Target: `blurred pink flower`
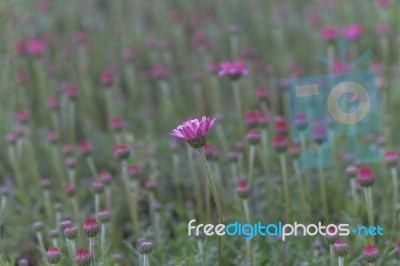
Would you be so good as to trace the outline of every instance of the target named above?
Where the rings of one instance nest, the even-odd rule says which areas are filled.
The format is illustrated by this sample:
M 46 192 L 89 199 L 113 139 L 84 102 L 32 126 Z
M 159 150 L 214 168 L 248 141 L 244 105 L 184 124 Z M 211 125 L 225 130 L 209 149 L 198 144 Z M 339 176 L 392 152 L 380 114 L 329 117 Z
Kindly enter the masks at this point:
M 377 34 L 381 36 L 385 36 L 389 35 L 390 31 L 389 27 L 384 23 L 378 23 L 376 27 Z
M 244 61 L 235 61 L 233 62 L 222 62 L 220 65 L 219 76 L 226 76 L 232 79 L 233 80 L 239 79 L 240 77 L 248 75 L 248 70 Z
M 362 24 L 358 23 L 359 24 L 352 24 L 345 27 L 343 33 L 345 38 L 350 41 L 355 41 L 359 39 L 362 35 L 364 32 L 364 28 Z
M 36 56 L 41 55 L 45 52 L 46 48 L 46 42 L 42 39 L 30 39 L 26 44 L 26 52 L 30 55 Z
M 327 26 L 323 28 L 321 32 L 322 38 L 327 41 L 332 41 L 337 39 L 338 35 L 338 29 L 336 27 L 332 26 Z

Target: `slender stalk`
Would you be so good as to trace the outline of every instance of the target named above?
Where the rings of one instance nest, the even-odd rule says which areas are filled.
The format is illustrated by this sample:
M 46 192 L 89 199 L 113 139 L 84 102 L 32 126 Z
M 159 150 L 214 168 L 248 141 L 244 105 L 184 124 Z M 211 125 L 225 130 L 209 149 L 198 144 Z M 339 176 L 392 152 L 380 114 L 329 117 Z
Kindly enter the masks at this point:
M 38 242 L 41 252 L 45 252 L 45 248 L 43 240 L 43 236 L 41 232 L 36 232 L 36 234 Z
M 75 196 L 71 197 L 71 204 L 73 208 L 75 218 L 78 223 L 79 221 L 80 215 L 79 206 L 77 201 L 75 197 L 73 197 Z
M 249 186 L 251 187 L 253 179 L 253 175 L 254 163 L 255 158 L 256 146 L 254 145 L 250 145 L 249 160 L 249 170 L 248 174 Z
M 344 257 L 338 257 L 338 266 L 344 266 Z
M 98 217 L 98 216 L 100 208 L 100 195 L 99 193 L 95 193 L 95 215 L 97 219 Z
M 129 181 L 128 171 L 128 167 L 127 163 L 124 159 L 121 163 L 122 172 L 124 185 L 126 192 L 126 196 L 128 197 L 127 201 L 130 213 L 132 224 L 133 222 L 134 232 L 135 236 L 138 237 L 139 236 L 140 228 L 139 222 L 137 214 L 137 203 L 136 198 L 133 193 L 137 193 L 136 184 Z
M 106 231 L 107 227 L 106 224 L 102 223 L 101 224 L 101 232 L 100 241 L 101 255 L 102 261 L 104 264 L 105 255 L 106 247 L 105 249 L 106 243 Z
M 196 204 L 197 214 L 204 219 L 205 218 L 204 213 L 204 209 L 202 203 L 201 192 L 201 188 L 199 183 L 199 179 L 197 178 L 197 174 L 193 161 L 193 155 L 192 150 L 188 145 L 187 150 L 188 156 L 189 160 L 188 160 L 192 181 L 194 185 L 194 191 L 196 200 Z
M 244 124 L 243 125 L 242 112 L 241 100 L 240 91 L 240 87 L 238 81 L 236 81 L 232 83 L 233 85 L 233 90 L 235 103 L 237 122 L 239 126 L 240 134 L 242 136 L 244 136 L 245 135 Z
M 112 197 L 110 185 L 106 185 L 105 187 L 106 201 L 106 205 L 108 210 L 112 209 Z
M 335 266 L 336 264 L 336 259 L 334 258 L 336 258 L 333 250 L 333 246 L 331 243 L 330 248 L 330 264 L 331 266 Z
M 319 153 L 318 158 L 319 162 L 318 173 L 319 183 L 320 195 L 320 199 L 322 203 L 323 207 L 323 213 L 325 222 L 329 222 L 329 216 L 327 200 L 326 191 L 326 187 L 324 174 L 322 166 L 322 158 L 323 160 L 322 150 L 320 146 L 319 149 Z
M 248 254 L 250 258 L 250 264 L 251 266 L 255 266 L 256 265 L 255 261 L 254 254 L 251 243 L 251 240 L 246 240 L 246 245 Z M 251 224 L 251 220 L 249 208 L 249 204 L 247 199 L 244 199 L 242 200 L 247 224 Z
M 180 162 L 179 157 L 177 154 L 173 154 L 172 158 L 173 160 L 173 178 L 175 185 L 178 201 L 179 207 L 178 212 L 181 217 L 184 218 L 184 199 L 182 191 L 181 181 L 180 168 Z
M 92 156 L 91 157 L 90 155 L 86 157 L 87 163 L 90 169 L 92 175 L 94 179 L 98 179 L 99 176 L 98 173 L 97 169 Z
M 148 260 L 148 255 L 144 254 L 142 256 L 142 266 L 150 266 L 149 259 Z
M 395 214 L 397 211 L 398 193 L 398 182 L 397 177 L 398 179 L 397 171 L 396 167 L 391 167 L 392 184 L 393 188 L 393 206 L 392 213 Z M 392 216 L 392 221 L 391 232 L 395 232 L 397 224 L 397 219 L 396 215 L 393 215 Z M 392 235 L 395 236 L 395 234 Z
M 288 221 L 290 221 L 291 217 L 291 210 L 290 199 L 288 183 L 287 167 L 286 162 L 286 157 L 284 153 L 281 153 L 279 157 L 280 157 L 280 161 L 281 169 L 283 180 L 283 184 L 284 198 L 286 213 Z
M 223 219 L 224 221 L 222 209 L 219 197 L 213 180 L 207 162 L 203 148 L 199 148 L 201 149 L 197 149 L 199 156 L 201 160 L 202 167 L 203 169 L 209 184 L 211 191 L 213 195 L 214 199 L 217 209 L 218 215 L 218 219 L 220 224 L 223 224 Z M 218 265 L 220 266 L 224 265 L 222 263 L 222 248 L 221 237 L 218 237 Z
M 69 240 L 68 241 L 68 242 L 70 246 L 71 252 L 71 256 L 73 260 L 75 260 L 76 250 L 76 244 L 75 239 L 71 239 Z
M 93 237 L 89 237 L 89 243 L 90 253 L 92 257 L 92 266 L 96 266 L 95 253 L 95 238 Z
M 49 191 L 48 189 L 44 189 L 43 193 L 44 199 L 45 209 L 48 221 L 49 221 L 53 220 L 52 213 L 53 213 L 51 208 L 50 199 Z

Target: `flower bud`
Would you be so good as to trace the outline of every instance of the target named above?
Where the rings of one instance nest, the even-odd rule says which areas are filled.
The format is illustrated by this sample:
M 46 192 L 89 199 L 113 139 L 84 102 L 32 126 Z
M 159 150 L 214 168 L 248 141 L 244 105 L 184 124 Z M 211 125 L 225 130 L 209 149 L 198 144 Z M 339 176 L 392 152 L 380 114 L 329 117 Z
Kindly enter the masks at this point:
M 349 250 L 349 246 L 346 242 L 342 240 L 339 240 L 334 243 L 336 244 L 333 244 L 333 250 L 338 257 L 344 257 L 348 254 Z
M 247 199 L 250 195 L 250 187 L 247 182 L 241 182 L 243 183 L 239 183 L 236 187 L 236 191 L 239 197 L 243 199 Z
M 90 238 L 93 237 L 95 237 L 100 231 L 100 227 L 95 218 L 94 218 L 91 217 L 86 219 L 83 226 L 83 230 L 86 236 Z
M 52 265 L 55 265 L 59 263 L 61 259 L 61 254 L 57 247 L 49 247 L 46 254 L 46 258 L 48 263 Z
M 378 250 L 376 246 L 374 245 L 367 245 L 364 249 L 362 255 L 364 259 L 367 263 L 374 263 L 378 260 L 379 256 L 380 255 Z
M 140 242 L 138 246 L 139 252 L 142 254 L 146 254 L 146 255 L 151 253 L 153 250 L 153 244 L 152 242 L 143 240 L 143 241 Z
M 371 167 L 367 166 L 360 166 L 358 170 L 358 180 L 359 184 L 363 187 L 368 187 L 372 186 L 375 180 L 375 176 L 373 171 Z

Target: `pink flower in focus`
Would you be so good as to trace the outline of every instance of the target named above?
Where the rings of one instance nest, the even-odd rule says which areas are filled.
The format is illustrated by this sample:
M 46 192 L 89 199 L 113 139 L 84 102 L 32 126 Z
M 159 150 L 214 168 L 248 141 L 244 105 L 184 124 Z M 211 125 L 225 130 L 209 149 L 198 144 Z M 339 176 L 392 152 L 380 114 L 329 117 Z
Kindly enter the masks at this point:
M 232 80 L 236 80 L 242 77 L 243 76 L 247 76 L 248 74 L 248 70 L 244 61 L 236 61 L 234 62 L 224 62 L 220 64 L 220 69 L 218 75 L 221 76 L 226 76 L 230 78 Z
M 190 146 L 196 149 L 204 147 L 206 143 L 206 138 L 209 131 L 213 126 L 217 118 L 211 118 L 203 116 L 201 120 L 197 119 L 191 119 L 184 122 L 176 128 L 172 130 L 173 131 L 169 134 L 178 139 L 186 140 Z

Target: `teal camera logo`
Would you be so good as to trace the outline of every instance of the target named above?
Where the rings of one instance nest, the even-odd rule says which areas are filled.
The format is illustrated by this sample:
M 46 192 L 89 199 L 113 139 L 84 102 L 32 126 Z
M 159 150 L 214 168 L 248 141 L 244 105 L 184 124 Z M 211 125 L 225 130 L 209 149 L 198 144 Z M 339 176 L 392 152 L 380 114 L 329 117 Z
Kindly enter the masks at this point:
M 373 132 L 379 132 L 382 126 L 376 75 L 372 70 L 354 70 L 356 66 L 368 59 L 372 54 L 369 49 L 347 69 L 338 73 L 289 79 L 287 85 L 292 137 L 303 145 L 303 150 L 299 159 L 301 168 L 327 168 L 333 166 L 332 153 L 333 141 L 335 136 L 345 136 L 347 140 L 347 150 L 361 163 L 371 163 L 378 162 L 380 158 L 378 148 L 372 145 L 363 144 L 359 141 L 361 136 Z M 346 56 L 347 43 L 344 39 L 339 42 L 342 67 L 346 65 Z M 305 117 L 307 121 L 306 126 L 302 127 L 295 123 L 298 116 Z M 317 59 L 328 65 L 333 65 L 323 54 L 317 53 Z M 319 143 L 312 145 L 308 143 Z

